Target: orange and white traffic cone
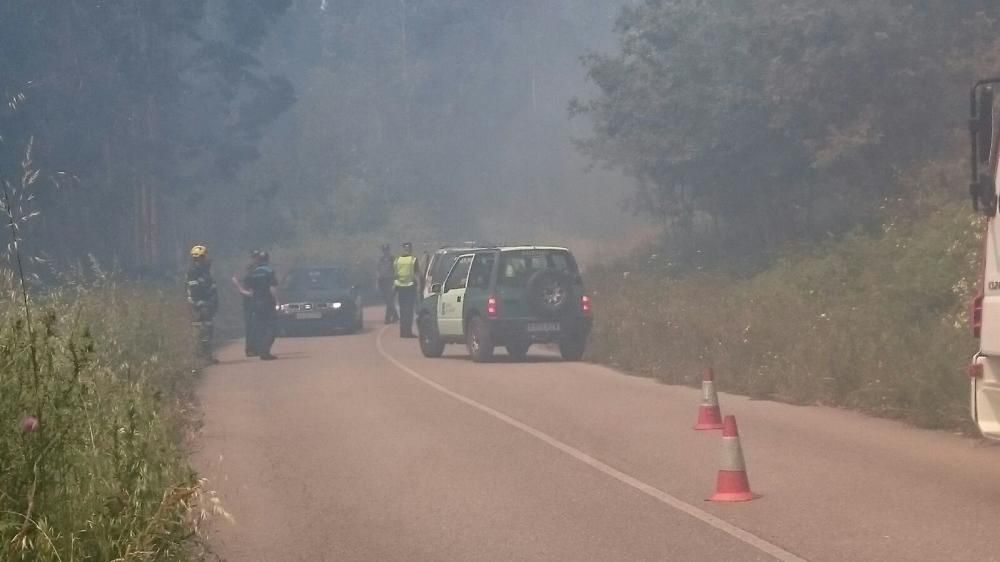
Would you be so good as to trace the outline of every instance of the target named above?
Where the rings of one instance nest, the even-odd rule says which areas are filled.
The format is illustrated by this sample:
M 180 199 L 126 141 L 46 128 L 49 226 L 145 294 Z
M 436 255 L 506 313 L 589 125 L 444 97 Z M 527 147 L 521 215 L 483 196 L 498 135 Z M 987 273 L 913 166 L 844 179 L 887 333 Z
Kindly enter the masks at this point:
M 741 502 L 753 500 L 756 496 L 751 492 L 740 442 L 735 416 L 729 415 L 724 418 L 722 466 L 718 472 L 715 492 L 709 501 L 718 502 Z
M 702 401 L 699 407 L 697 423 L 694 427 L 695 430 L 715 430 L 723 428 L 723 421 L 716 391 L 714 385 L 714 372 L 710 367 L 704 371 L 702 387 Z

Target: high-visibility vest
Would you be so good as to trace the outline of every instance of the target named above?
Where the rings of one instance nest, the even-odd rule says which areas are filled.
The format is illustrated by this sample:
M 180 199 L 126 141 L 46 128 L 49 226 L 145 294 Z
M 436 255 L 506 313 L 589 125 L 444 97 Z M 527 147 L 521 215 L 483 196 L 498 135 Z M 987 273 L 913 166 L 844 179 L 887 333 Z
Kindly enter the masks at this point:
M 416 257 L 412 256 L 398 256 L 394 262 L 395 277 L 394 284 L 397 287 L 409 287 L 415 284 L 414 276 L 416 263 Z

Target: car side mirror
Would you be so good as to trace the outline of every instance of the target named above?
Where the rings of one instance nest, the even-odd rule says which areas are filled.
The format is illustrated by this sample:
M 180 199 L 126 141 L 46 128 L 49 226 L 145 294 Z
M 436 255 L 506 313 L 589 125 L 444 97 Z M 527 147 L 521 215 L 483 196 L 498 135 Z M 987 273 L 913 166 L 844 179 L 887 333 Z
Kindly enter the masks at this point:
M 440 283 L 435 283 L 431 285 L 431 289 L 430 290 L 432 294 L 438 294 L 442 292 L 442 284 Z

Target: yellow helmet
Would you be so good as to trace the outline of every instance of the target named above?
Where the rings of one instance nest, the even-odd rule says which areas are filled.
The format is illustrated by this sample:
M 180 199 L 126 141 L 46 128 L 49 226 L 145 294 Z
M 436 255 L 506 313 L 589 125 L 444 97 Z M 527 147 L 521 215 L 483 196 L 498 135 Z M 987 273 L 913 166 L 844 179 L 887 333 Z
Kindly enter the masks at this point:
M 207 250 L 206 246 L 202 245 L 196 245 L 191 248 L 190 252 L 191 258 L 201 258 L 207 256 Z

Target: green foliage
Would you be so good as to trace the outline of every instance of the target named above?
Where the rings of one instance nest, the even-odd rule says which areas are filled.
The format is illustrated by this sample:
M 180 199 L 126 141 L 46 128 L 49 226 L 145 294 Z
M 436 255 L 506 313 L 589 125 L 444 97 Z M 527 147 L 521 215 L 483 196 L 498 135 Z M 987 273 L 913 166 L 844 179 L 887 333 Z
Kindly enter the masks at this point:
M 202 510 L 204 494 L 180 447 L 185 423 L 181 413 L 188 405 L 194 380 L 188 358 L 192 356 L 190 329 L 182 302 L 176 295 L 138 286 L 115 284 L 104 279 L 101 286 L 69 286 L 34 302 L 37 319 L 29 328 L 18 309 L 5 308 L 0 324 L 0 488 L 0 559 L 15 561 L 97 560 L 183 560 L 191 554 L 189 541 Z M 25 430 L 21 424 L 30 417 L 37 419 L 37 429 Z M 38 372 L 33 369 L 32 356 L 38 358 Z
M 185 217 L 207 220 L 198 210 L 206 186 L 218 187 L 224 178 L 257 156 L 256 144 L 264 129 L 295 100 L 288 82 L 263 68 L 254 56 L 269 26 L 287 7 L 289 0 L 263 0 L 249 4 L 227 0 L 113 0 L 97 3 L 55 4 L 15 0 L 0 3 L 0 32 L 5 47 L 0 62 L 0 142 L 15 150 L 0 150 L 0 178 L 11 175 L 29 138 L 37 138 L 37 158 L 48 182 L 63 188 L 39 190 L 37 206 L 45 211 L 30 237 L 51 256 L 69 261 L 91 254 L 130 268 L 168 264 L 177 239 L 187 235 Z
M 715 366 L 722 390 L 797 403 L 843 406 L 932 427 L 967 428 L 967 382 L 962 371 L 975 347 L 967 328 L 966 307 L 976 276 L 979 223 L 962 203 L 938 204 L 937 208 L 911 221 L 889 221 L 881 234 L 852 233 L 841 242 L 791 252 L 767 270 L 746 280 L 707 272 L 676 277 L 662 271 L 630 272 L 625 279 L 619 267 L 596 271 L 595 307 L 598 313 L 591 351 L 592 358 L 674 383 L 696 384 L 704 367 Z
M 594 135 L 580 143 L 585 153 L 598 162 L 617 167 L 638 180 L 636 207 L 670 226 L 675 238 L 694 232 L 688 246 L 704 246 L 717 239 L 728 257 L 772 252 L 789 240 L 817 240 L 844 233 L 857 225 L 879 224 L 879 204 L 885 196 L 909 195 L 898 181 L 898 173 L 925 159 L 957 152 L 965 124 L 962 120 L 967 86 L 978 77 L 975 61 L 996 53 L 997 21 L 984 15 L 981 2 L 963 1 L 933 6 L 924 2 L 883 0 L 854 4 L 821 0 L 765 0 L 706 2 L 699 0 L 648 0 L 624 9 L 619 19 L 620 53 L 588 56 L 584 62 L 599 95 L 573 105 L 574 112 L 587 115 L 594 123 Z

